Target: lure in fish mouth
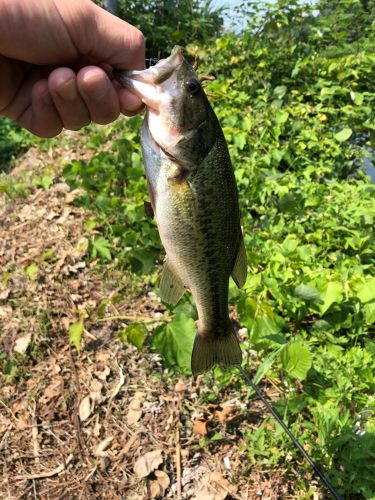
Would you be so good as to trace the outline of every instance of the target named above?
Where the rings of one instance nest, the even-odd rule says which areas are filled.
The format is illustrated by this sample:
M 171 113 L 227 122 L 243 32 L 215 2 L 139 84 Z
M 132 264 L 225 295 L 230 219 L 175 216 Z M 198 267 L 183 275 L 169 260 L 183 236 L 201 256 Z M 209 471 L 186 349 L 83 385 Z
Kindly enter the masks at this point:
M 198 76 L 193 68 L 183 57 L 181 48 L 175 47 L 169 57 L 142 71 L 114 71 L 115 78 L 129 90 L 142 99 L 147 109 L 141 132 L 141 141 L 146 174 L 151 200 L 161 239 L 167 254 L 160 285 L 160 295 L 163 301 L 175 306 L 187 288 L 191 291 L 196 303 L 199 318 L 198 329 L 192 355 L 192 374 L 203 372 L 215 364 L 224 365 L 240 364 L 242 358 L 241 350 L 228 314 L 228 283 L 231 275 L 240 288 L 246 282 L 246 255 L 240 223 L 237 189 L 226 143 L 219 122 L 207 99 Z

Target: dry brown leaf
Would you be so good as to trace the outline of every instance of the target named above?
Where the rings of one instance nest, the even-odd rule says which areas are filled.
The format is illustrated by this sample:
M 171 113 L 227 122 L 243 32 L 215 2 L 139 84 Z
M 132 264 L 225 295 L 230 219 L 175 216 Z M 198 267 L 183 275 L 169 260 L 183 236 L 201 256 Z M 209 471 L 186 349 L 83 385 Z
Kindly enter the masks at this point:
M 110 396 L 110 401 L 112 401 L 117 395 L 124 384 L 125 383 L 125 379 L 122 368 L 118 365 L 119 377 L 118 383 L 116 385 L 112 390 Z
M 102 393 L 103 384 L 97 380 L 93 380 L 90 385 L 90 393 L 89 395 L 91 400 L 93 404 L 98 403 L 100 403 L 103 399 Z
M 131 402 L 130 402 L 126 418 L 127 422 L 128 425 L 132 425 L 138 421 L 141 417 L 142 413 L 142 404 L 144 397 L 144 393 L 140 392 L 136 392 Z
M 0 300 L 4 300 L 7 299 L 11 290 L 8 288 L 6 288 L 0 292 Z
M 208 432 L 208 422 L 203 420 L 195 420 L 193 424 L 193 432 L 202 436 L 206 435 Z
M 99 351 L 95 353 L 95 357 L 96 361 L 101 362 L 105 362 L 111 357 L 110 352 L 106 351 Z
M 152 499 L 156 498 L 160 498 L 164 495 L 163 490 L 158 481 L 151 481 L 150 484 L 150 496 Z
M 31 341 L 31 333 L 29 333 L 19 338 L 15 341 L 14 350 L 14 352 L 16 352 L 20 354 L 24 354 L 26 351 Z
M 170 481 L 169 477 L 167 473 L 161 470 L 155 470 L 155 474 L 157 481 L 163 490 L 162 495 L 164 495 L 165 491 L 169 486 L 170 485 Z
M 224 406 L 222 410 L 218 410 L 215 412 L 215 416 L 218 421 L 222 424 L 225 424 L 227 421 L 231 413 L 233 413 L 236 408 L 235 405 L 226 405 L 228 406 Z
M 5 306 L 0 306 L 0 317 L 2 317 L 4 318 L 11 315 L 13 311 L 11 306 L 7 305 Z
M 55 380 L 47 387 L 39 401 L 40 405 L 44 405 L 48 403 L 53 398 L 62 394 L 64 385 L 64 382 L 62 378 L 58 378 Z
M 96 377 L 103 381 L 106 381 L 110 373 L 110 369 L 108 366 L 104 366 L 97 369 L 94 373 Z
M 79 415 L 80 419 L 82 422 L 87 420 L 90 416 L 92 412 L 92 406 L 90 396 L 88 395 L 80 402 L 79 409 Z
M 207 474 L 201 479 L 200 484 L 196 493 L 192 500 L 224 500 L 228 494 L 236 492 L 234 486 L 230 484 L 228 480 L 223 477 L 220 472 L 213 472 Z
M 103 457 L 107 456 L 107 453 L 104 451 L 109 447 L 113 440 L 113 436 L 106 438 L 99 443 L 94 452 L 95 455 L 99 457 Z
M 134 472 L 139 478 L 143 478 L 148 476 L 151 472 L 158 468 L 163 461 L 162 455 L 162 451 L 160 448 L 159 450 L 155 450 L 147 453 L 141 457 L 135 462 L 134 467 Z
M 175 391 L 177 392 L 181 392 L 181 393 L 185 391 L 187 387 L 187 384 L 181 379 L 179 379 L 175 386 Z

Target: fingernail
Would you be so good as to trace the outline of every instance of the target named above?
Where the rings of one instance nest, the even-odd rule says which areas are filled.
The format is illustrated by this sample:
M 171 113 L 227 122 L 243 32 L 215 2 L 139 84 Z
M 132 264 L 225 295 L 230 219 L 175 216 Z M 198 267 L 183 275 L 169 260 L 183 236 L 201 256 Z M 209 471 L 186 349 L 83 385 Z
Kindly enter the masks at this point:
M 53 105 L 53 103 L 52 99 L 48 90 L 41 96 L 42 101 L 45 105 L 49 106 Z
M 57 89 L 56 91 L 60 98 L 66 101 L 73 101 L 77 96 L 77 92 L 75 83 L 74 79 L 71 79 Z
M 90 84 L 89 89 L 86 90 L 87 95 L 91 98 L 97 100 L 99 100 L 103 98 L 106 94 L 109 88 L 110 83 L 108 79 L 101 76 L 99 77 L 93 77 L 89 80 Z

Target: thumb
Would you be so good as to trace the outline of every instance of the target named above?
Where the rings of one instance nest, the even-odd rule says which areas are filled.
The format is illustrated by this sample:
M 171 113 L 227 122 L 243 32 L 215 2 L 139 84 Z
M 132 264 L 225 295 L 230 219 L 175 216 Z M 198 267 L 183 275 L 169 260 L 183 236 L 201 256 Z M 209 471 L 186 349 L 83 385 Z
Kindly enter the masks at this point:
M 92 3 L 94 19 L 93 27 L 95 32 L 90 35 L 92 46 L 90 52 L 90 56 L 115 68 L 122 69 L 143 69 L 145 61 L 145 43 L 143 34 L 136 28 L 130 24 L 111 14 L 93 3 Z

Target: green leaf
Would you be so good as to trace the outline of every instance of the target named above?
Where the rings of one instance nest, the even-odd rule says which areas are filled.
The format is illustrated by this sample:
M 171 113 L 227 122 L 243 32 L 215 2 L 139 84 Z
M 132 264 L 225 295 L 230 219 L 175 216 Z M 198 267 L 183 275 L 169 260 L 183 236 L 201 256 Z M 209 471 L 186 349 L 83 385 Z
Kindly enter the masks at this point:
M 315 287 L 308 285 L 302 284 L 297 286 L 294 290 L 294 295 L 298 298 L 307 302 L 318 302 L 320 301 L 320 297 L 319 292 Z
M 132 323 L 125 329 L 126 341 L 141 350 L 143 346 L 145 339 L 147 335 L 147 329 L 145 325 L 141 323 Z
M 287 87 L 285 85 L 282 85 L 275 87 L 273 92 L 274 96 L 278 99 L 282 99 L 285 95 L 287 91 Z
M 178 366 L 184 373 L 191 374 L 191 355 L 196 332 L 195 322 L 190 318 L 181 313 L 175 315 L 172 321 L 165 325 L 160 326 L 156 328 L 152 338 L 152 344 L 163 357 L 167 365 L 172 366 Z
M 68 333 L 69 341 L 76 349 L 79 354 L 80 351 L 80 343 L 82 334 L 84 330 L 84 326 L 82 322 L 77 322 L 70 325 Z
M 303 380 L 306 378 L 308 372 L 312 365 L 312 356 L 308 348 L 300 342 L 293 342 L 284 347 L 284 348 L 281 352 L 281 360 L 284 370 L 291 376 Z
M 350 128 L 344 128 L 339 132 L 334 135 L 335 139 L 339 142 L 344 142 L 350 138 L 352 134 L 352 129 Z
M 321 306 L 320 311 L 322 315 L 328 310 L 333 303 L 339 303 L 342 301 L 344 290 L 342 282 L 332 281 L 328 283 L 325 293 L 322 296 L 323 303 Z
M 32 281 L 35 281 L 37 277 L 38 271 L 39 269 L 37 264 L 33 263 L 23 269 L 25 273 Z
M 97 254 L 98 254 L 105 259 L 110 260 L 112 259 L 111 252 L 110 253 L 111 244 L 103 237 L 97 237 L 92 240 L 92 254 L 93 258 L 96 258 Z
M 366 321 L 367 324 L 371 324 L 375 323 L 375 302 L 367 302 L 363 307 L 363 311 L 365 315 Z
M 107 306 L 109 302 L 109 299 L 103 299 L 99 305 L 97 310 L 97 314 L 99 317 L 103 317 L 106 311 Z
M 289 115 L 289 113 L 285 111 L 281 111 L 277 113 L 276 113 L 275 117 L 275 121 L 277 124 L 281 124 L 285 123 L 288 119 Z
M 363 103 L 364 98 L 363 94 L 356 92 L 352 91 L 351 90 L 350 95 L 352 99 L 355 104 L 361 106 Z
M 44 260 L 48 260 L 55 254 L 56 250 L 56 248 L 52 247 L 44 253 L 39 257 Z
M 267 303 L 259 301 L 253 298 L 244 296 L 239 300 L 237 308 L 241 319 L 241 323 L 248 329 L 251 342 L 255 344 L 266 337 L 279 333 L 281 330 L 281 321 L 279 317 L 275 315 L 272 308 Z
M 283 349 L 287 346 L 283 345 L 269 355 L 261 364 L 258 368 L 258 369 L 252 381 L 256 384 L 258 384 L 271 367 L 273 365 L 274 361 L 276 358 L 283 350 Z
M 33 184 L 43 187 L 46 190 L 48 190 L 51 185 L 53 184 L 53 180 L 51 176 L 49 175 L 45 175 L 41 178 L 34 178 L 33 180 Z
M 235 135 L 234 139 L 234 143 L 237 148 L 241 150 L 243 149 L 246 144 L 247 138 L 247 136 L 246 135 L 242 133 L 239 133 Z
M 364 303 L 374 300 L 375 300 L 375 278 L 371 277 L 363 284 L 361 286 L 358 290 L 357 295 L 363 304 Z

